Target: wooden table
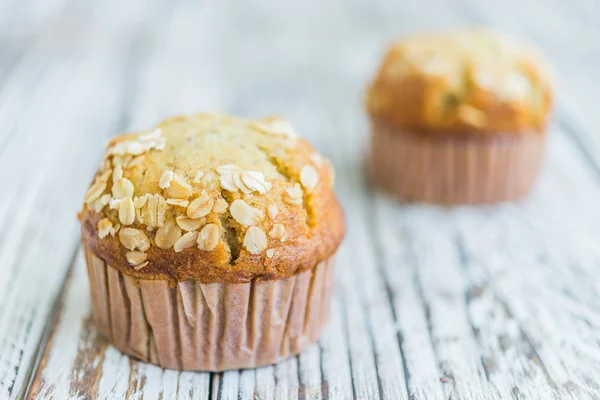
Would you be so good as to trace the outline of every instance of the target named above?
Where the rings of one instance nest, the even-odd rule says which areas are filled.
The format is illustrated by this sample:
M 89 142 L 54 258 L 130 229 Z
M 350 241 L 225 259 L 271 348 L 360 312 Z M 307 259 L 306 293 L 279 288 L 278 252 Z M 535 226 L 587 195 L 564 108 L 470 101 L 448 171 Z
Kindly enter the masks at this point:
M 600 395 L 600 105 L 600 5 L 595 1 L 529 0 L 371 1 L 151 1 L 1 0 L 0 9 L 0 237 L 0 399 L 38 398 L 43 399 L 288 399 L 599 399 Z M 216 374 L 168 371 L 127 358 L 98 336 L 91 318 L 87 278 L 79 249 L 76 213 L 107 139 L 119 131 L 146 128 L 170 114 L 215 109 L 248 116 L 284 115 L 332 161 L 338 173 L 337 190 L 345 208 L 349 231 L 340 253 L 332 318 L 320 341 L 303 354 L 275 366 Z M 362 103 L 363 88 L 376 67 L 386 43 L 398 35 L 425 29 L 444 28 L 466 23 L 495 26 L 541 46 L 555 67 L 558 97 L 542 177 L 527 201 L 493 207 L 444 209 L 434 207 L 399 205 L 366 185 L 362 162 L 368 130 Z

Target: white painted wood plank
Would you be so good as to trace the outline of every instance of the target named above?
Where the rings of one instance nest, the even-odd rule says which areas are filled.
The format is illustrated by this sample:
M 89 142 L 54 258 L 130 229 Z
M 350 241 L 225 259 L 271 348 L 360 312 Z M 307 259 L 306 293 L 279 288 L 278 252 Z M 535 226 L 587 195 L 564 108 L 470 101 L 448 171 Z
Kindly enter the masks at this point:
M 395 2 L 305 2 L 300 6 L 275 3 L 239 5 L 186 2 L 177 7 L 163 1 L 144 8 L 143 2 L 129 2 L 123 12 L 109 1 L 93 5 L 92 30 L 64 61 L 44 41 L 36 45 L 0 88 L 0 120 L 11 134 L 5 152 L 0 152 L 0 166 L 12 168 L 14 162 L 33 178 L 23 185 L 31 202 L 55 211 L 46 223 L 69 221 L 94 163 L 86 160 L 88 171 L 77 171 L 81 178 L 65 175 L 58 179 L 66 194 L 43 199 L 49 178 L 65 170 L 84 169 L 76 155 L 56 164 L 66 139 L 39 148 L 39 131 L 93 132 L 78 136 L 74 145 L 97 152 L 109 129 L 118 119 L 130 127 L 144 127 L 169 114 L 215 107 L 252 116 L 278 112 L 289 116 L 301 132 L 332 158 L 339 175 L 339 192 L 347 212 L 351 232 L 341 251 L 338 284 L 331 320 L 319 346 L 278 366 L 240 372 L 233 371 L 213 376 L 214 398 L 294 398 L 299 394 L 307 398 L 405 398 L 407 385 L 412 398 L 443 398 L 450 392 L 458 398 L 505 398 L 519 394 L 520 398 L 548 398 L 552 386 L 530 352 L 535 349 L 557 390 L 552 396 L 592 396 L 597 393 L 598 288 L 596 243 L 598 219 L 593 213 L 598 199 L 597 176 L 593 176 L 563 136 L 554 144 L 545 178 L 556 177 L 552 184 L 542 184 L 529 205 L 502 208 L 494 211 L 447 211 L 399 206 L 364 189 L 361 160 L 366 131 L 359 97 L 385 39 L 414 29 L 449 25 L 468 18 L 460 13 L 474 2 L 402 4 Z M 209 398 L 209 374 L 178 373 L 131 361 L 97 337 L 75 293 L 85 293 L 85 273 L 75 271 L 65 294 L 65 305 L 51 340 L 47 362 L 59 369 L 41 370 L 57 387 L 43 386 L 47 398 L 71 393 L 82 380 L 82 364 L 98 377 L 97 398 Z M 0 283 L 0 298 L 8 293 L 7 308 L 0 308 L 0 321 L 17 321 L 10 326 L 0 324 L 0 345 L 23 347 L 33 340 L 21 333 L 30 325 L 40 332 L 50 307 L 38 309 L 39 322 L 26 317 L 37 300 L 53 297 L 52 293 L 22 301 Z M 22 246 L 33 216 L 23 210 L 6 214 L 3 220 L 16 226 L 10 235 L 0 236 L 2 265 L 32 265 L 47 260 L 47 252 L 34 253 L 21 260 L 17 251 L 4 251 Z M 115 20 L 111 35 L 135 43 L 134 62 L 141 66 L 140 75 L 122 77 L 110 60 L 126 60 L 127 43 L 105 49 L 100 36 L 112 16 Z M 535 37 L 550 27 L 537 18 L 532 32 L 518 20 L 546 5 L 540 1 L 521 8 L 512 3 L 493 14 L 494 21 L 517 13 L 513 27 Z M 47 290 L 57 290 L 66 262 L 38 274 L 37 269 L 12 272 L 21 288 L 30 276 L 55 279 Z M 38 247 L 68 249 L 60 239 L 37 231 L 30 237 Z M 99 110 L 83 103 L 74 111 L 64 106 L 100 87 Z M 26 81 L 45 61 L 48 66 L 33 96 L 26 92 Z M 12 365 L 28 365 L 12 347 L 0 357 Z M 13 155 L 28 148 L 39 161 L 35 167 Z M 454 241 L 460 235 L 471 261 L 464 263 Z M 57 7 L 49 7 L 42 18 L 66 20 Z M 546 7 L 547 20 L 562 24 L 561 15 Z M 79 58 L 89 44 L 92 62 L 80 64 Z M 579 88 L 586 81 L 571 74 L 564 75 Z M 577 242 L 564 244 L 564 232 L 572 232 Z M 488 383 L 481 369 L 481 360 L 490 366 Z M 126 85 L 127 104 L 115 103 Z M 79 109 L 78 119 L 64 123 L 64 117 Z M 67 237 L 76 238 L 76 222 L 72 220 Z M 568 103 L 575 105 L 577 90 L 572 88 Z M 32 110 L 31 118 L 21 121 L 22 110 Z M 0 368 L 0 374 L 11 379 L 12 370 Z M 55 92 L 67 99 L 55 106 Z M 468 298 L 481 286 L 486 288 L 478 297 Z M 572 34 L 560 31 L 553 37 L 570 38 Z M 145 21 L 145 26 L 133 31 L 129 27 Z M 91 357 L 76 363 L 75 359 L 84 353 Z M 37 30 L 43 21 L 31 19 Z M 412 234 L 412 246 L 402 232 Z M 84 17 L 92 8 L 79 9 Z M 5 208 L 17 205 L 15 197 Z
M 524 398 L 540 398 L 548 398 L 543 395 L 547 395 L 549 387 L 545 381 L 545 377 L 543 377 L 544 381 L 538 382 L 537 386 L 535 381 L 531 381 L 521 382 L 521 383 L 525 384 L 529 383 L 529 386 L 523 386 L 528 389 L 521 392 L 523 396 L 524 394 Z M 503 385 L 502 388 L 505 389 L 509 389 L 512 387 L 509 385 Z M 505 396 L 510 396 L 511 394 L 507 392 L 503 392 L 502 395 Z M 539 374 L 541 371 L 539 368 L 535 371 Z M 528 391 L 531 391 L 531 393 L 527 394 Z M 588 206 L 587 210 L 591 209 Z M 497 305 L 494 306 L 497 308 Z
M 297 366 L 298 364 L 297 358 L 293 357 L 277 364 L 275 367 L 275 388 L 274 399 L 288 399 L 290 400 L 298 398 L 298 391 L 299 387 Z
M 348 226 L 357 228 L 349 230 L 338 259 L 343 270 L 337 277 L 343 286 L 342 295 L 347 308 L 345 314 L 348 323 L 349 347 L 355 394 L 359 398 L 402 398 L 406 398 L 406 386 L 395 322 L 384 282 L 380 274 L 375 252 L 379 250 L 368 244 L 373 242 L 369 205 L 364 194 L 364 177 L 361 164 L 354 161 L 362 159 L 359 143 L 360 121 L 346 117 L 346 124 L 341 123 L 341 118 L 335 125 L 336 130 L 344 131 L 350 137 L 354 136 L 354 140 L 346 142 L 351 146 L 339 147 L 341 151 L 333 156 L 334 161 L 343 165 L 344 173 L 338 176 L 336 183 L 345 210 Z M 355 108 L 347 111 L 356 113 Z M 362 309 L 362 314 L 356 311 Z
M 441 379 L 443 375 L 439 368 L 435 350 L 432 345 L 428 324 L 425 305 L 418 287 L 415 283 L 417 279 L 417 271 L 414 260 L 414 250 L 410 248 L 404 235 L 399 234 L 395 221 L 389 217 L 398 213 L 398 206 L 395 201 L 382 194 L 377 194 L 374 203 L 374 223 L 377 228 L 377 247 L 381 254 L 381 262 L 383 267 L 385 279 L 390 289 L 397 322 L 398 334 L 401 338 L 404 362 L 408 373 L 408 383 L 409 392 L 416 398 L 444 399 L 443 385 Z
M 209 398 L 209 384 L 210 374 L 206 373 L 187 372 L 183 372 L 179 374 L 177 399 L 204 400 Z
M 256 381 L 256 374 L 254 370 L 250 369 L 240 371 L 239 391 L 238 398 L 245 399 L 251 399 L 255 397 L 255 388 L 257 384 Z
M 233 371 L 227 371 L 221 374 L 220 374 L 218 387 L 216 392 L 219 395 L 214 398 L 226 400 L 236 400 L 238 396 L 239 390 L 240 379 L 240 375 L 239 371 L 235 370 Z
M 178 394 L 189 395 L 193 398 L 208 398 L 208 374 L 194 374 L 190 377 L 190 373 L 180 374 L 173 371 L 165 371 L 156 367 L 132 361 L 110 346 L 102 349 L 97 355 L 98 361 L 94 371 L 101 371 L 98 383 L 85 394 L 108 399 L 125 397 L 150 399 L 155 398 L 175 398 Z M 162 100 L 159 92 L 150 100 L 146 99 L 146 105 L 135 109 L 141 111 L 157 104 Z M 65 368 L 75 371 L 79 370 L 82 366 L 67 358 L 61 360 Z M 56 346 L 54 354 L 61 354 L 61 348 L 65 345 L 73 346 L 79 341 L 75 340 L 71 342 L 67 341 Z M 61 384 L 67 386 L 73 386 L 73 381 L 64 375 Z M 83 275 L 75 277 L 87 283 L 87 278 Z M 154 59 L 156 61 L 163 59 L 158 53 Z M 74 285 L 81 286 L 82 281 L 78 281 Z M 51 396 L 61 397 L 51 392 Z M 147 124 L 155 122 L 150 119 Z M 152 60 L 149 64 L 156 64 Z M 173 20 L 173 24 L 178 22 Z M 190 384 L 195 384 L 191 388 Z
M 460 395 L 466 398 L 479 399 L 493 394 L 486 381 L 484 370 L 480 360 L 476 341 L 472 334 L 465 307 L 466 283 L 462 274 L 456 246 L 449 234 L 441 210 L 413 208 L 404 213 L 399 220 L 403 227 L 404 239 L 410 241 L 414 249 L 418 280 L 427 309 L 433 343 L 445 382 L 444 390 L 447 395 L 453 397 Z
M 133 366 L 128 357 L 113 347 L 107 344 L 104 348 L 100 350 L 99 354 L 95 356 L 99 361 L 93 366 L 101 371 L 97 391 L 94 395 L 99 399 L 107 400 L 115 398 L 125 398 L 129 393 L 133 399 L 140 399 L 140 389 L 142 386 L 142 382 L 137 372 L 137 366 Z M 75 281 L 74 285 L 82 284 L 87 276 L 82 276 L 80 281 Z M 79 367 L 70 363 L 69 367 L 74 370 L 80 369 Z M 58 350 L 64 346 L 56 346 Z M 93 389 L 89 392 L 94 393 Z M 128 390 L 131 386 L 132 390 Z
M 299 396 L 307 400 L 320 400 L 323 398 L 322 389 L 321 360 L 320 348 L 318 344 L 311 346 L 298 356 L 298 371 L 300 383 Z
M 551 224 L 547 223 L 548 217 L 572 208 L 575 220 L 581 205 L 573 204 L 582 198 L 576 193 L 585 192 L 585 201 L 597 202 L 600 192 L 594 177 L 571 157 L 578 152 L 562 136 L 556 135 L 551 142 L 550 153 L 553 160 L 531 200 L 519 206 L 507 206 L 498 210 L 492 222 L 487 214 L 472 214 L 470 218 L 461 218 L 458 225 L 469 252 L 475 261 L 473 265 L 486 280 L 497 296 L 501 297 L 512 314 L 510 318 L 517 321 L 536 348 L 538 356 L 549 376 L 558 389 L 556 398 L 566 397 L 581 398 L 592 394 L 589 383 L 597 380 L 600 364 L 597 352 L 588 350 L 589 344 L 598 342 L 597 331 L 587 318 L 597 319 L 597 309 L 591 304 L 598 298 L 597 289 L 598 273 L 596 268 L 583 272 L 580 268 L 587 268 L 589 258 L 598 259 L 597 250 L 581 248 L 579 241 L 565 241 L 565 232 L 584 238 L 598 236 L 598 223 L 593 230 L 587 230 L 581 218 L 576 231 L 568 228 L 574 221 L 570 218 L 551 218 Z M 541 385 L 518 385 L 520 391 L 539 394 Z M 568 176 L 555 173 L 552 169 L 569 170 Z M 547 198 L 555 199 L 553 204 L 541 202 Z M 476 237 L 465 232 L 479 232 Z M 557 210 L 544 209 L 548 204 Z
M 276 384 L 275 375 L 275 368 L 272 366 L 265 366 L 267 367 L 256 368 L 256 379 L 255 381 L 256 385 L 255 392 L 257 397 L 261 399 L 270 400 L 276 399 L 274 395 L 275 391 Z
M 321 350 L 321 358 L 323 374 L 322 391 L 323 389 L 323 397 L 333 400 L 339 400 L 352 397 L 352 380 L 350 362 L 348 352 L 348 336 L 344 327 L 344 323 L 342 319 L 342 309 L 343 305 L 339 295 L 335 295 L 332 302 L 330 319 L 326 328 L 320 340 Z M 339 283 L 336 289 L 336 293 L 339 292 Z
M 74 377 L 71 366 L 81 350 L 77 345 L 66 347 L 62 345 L 59 352 L 57 348 L 48 348 L 47 359 L 43 375 L 32 395 L 41 398 L 56 399 L 65 398 L 75 398 L 83 394 L 73 391 L 68 383 L 72 379 L 79 379 L 83 377 Z M 57 326 L 54 336 L 58 343 L 66 342 L 77 343 L 84 329 L 84 322 L 89 313 L 90 303 L 88 293 L 89 288 L 85 280 L 79 279 L 83 285 L 72 286 L 67 289 L 63 302 L 65 311 L 61 313 L 61 324 Z M 76 260 L 76 266 L 74 270 L 75 280 L 85 273 L 84 261 L 80 252 Z
M 83 172 L 90 172 L 91 160 L 85 160 L 85 153 L 60 151 L 81 144 L 81 135 L 75 137 L 67 135 L 82 131 L 94 132 L 112 122 L 107 114 L 111 106 L 106 97 L 113 81 L 112 70 L 102 59 L 107 54 L 98 49 L 96 56 L 80 63 L 68 62 L 60 64 L 44 78 L 46 84 L 39 86 L 38 96 L 34 96 L 21 112 L 23 120 L 5 145 L 0 164 L 3 170 L 17 172 L 9 177 L 8 188 L 19 198 L 19 202 L 11 205 L 16 215 L 12 218 L 13 232 L 2 244 L 1 258 L 5 277 L 0 284 L 0 383 L 0 396 L 15 396 L 23 384 L 34 356 L 52 301 L 61 283 L 75 244 L 76 221 L 74 217 L 75 198 L 63 194 L 84 189 Z M 87 111 L 79 100 L 86 91 L 98 93 L 87 106 L 95 110 L 97 116 L 106 118 L 100 124 L 90 127 Z M 26 119 L 27 113 L 37 114 L 39 119 Z M 72 164 L 78 164 L 78 169 L 70 171 Z M 98 82 L 104 80 L 106 85 L 99 87 Z M 31 131 L 44 133 L 34 136 Z M 37 53 L 38 62 L 41 54 Z M 62 93 L 58 100 L 57 93 Z M 55 234 L 58 227 L 60 234 Z
M 503 303 L 489 286 L 486 275 L 481 270 L 478 260 L 471 260 L 471 254 L 467 253 L 468 260 L 464 261 L 471 284 L 468 306 L 469 314 L 478 339 L 481 344 L 482 357 L 490 382 L 501 398 L 509 398 L 517 391 L 522 398 L 554 398 L 553 391 L 543 368 L 534 361 L 535 348 L 532 343 L 525 339 L 518 321 L 514 319 Z M 460 241 L 477 243 L 477 239 L 471 232 Z

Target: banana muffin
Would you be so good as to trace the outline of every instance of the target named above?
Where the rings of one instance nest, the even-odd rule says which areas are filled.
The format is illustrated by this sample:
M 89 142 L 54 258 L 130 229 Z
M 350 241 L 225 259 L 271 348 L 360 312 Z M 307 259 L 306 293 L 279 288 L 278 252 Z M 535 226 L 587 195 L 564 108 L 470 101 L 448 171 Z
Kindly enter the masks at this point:
M 517 199 L 526 194 L 534 183 L 543 158 L 547 119 L 552 97 L 549 75 L 544 61 L 537 51 L 500 34 L 478 29 L 469 29 L 446 33 L 413 36 L 397 42 L 390 47 L 374 80 L 368 89 L 367 106 L 372 128 L 369 162 L 370 175 L 374 183 L 403 200 L 445 204 L 486 203 Z
M 85 197 L 85 203 L 80 214 L 82 244 L 88 268 L 94 316 L 99 331 L 118 349 L 135 357 L 170 369 L 215 371 L 271 364 L 298 353 L 317 339 L 327 318 L 333 283 L 333 257 L 344 235 L 343 213 L 332 189 L 333 175 L 330 163 L 298 136 L 286 120 L 274 117 L 261 120 L 245 120 L 216 113 L 168 118 L 150 131 L 118 136 L 107 145 L 106 154 Z

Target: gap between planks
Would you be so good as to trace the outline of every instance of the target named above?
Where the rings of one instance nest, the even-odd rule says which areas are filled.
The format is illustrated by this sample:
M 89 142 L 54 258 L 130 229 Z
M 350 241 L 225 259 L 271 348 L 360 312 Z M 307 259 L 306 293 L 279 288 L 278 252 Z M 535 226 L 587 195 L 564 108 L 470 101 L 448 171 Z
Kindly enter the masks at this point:
M 375 366 L 377 366 L 377 363 L 381 360 L 377 360 L 376 354 L 375 353 L 373 357 L 375 358 Z M 374 343 L 371 343 L 371 347 L 375 346 L 374 345 Z M 377 371 L 380 372 L 376 375 L 380 375 L 378 374 L 381 373 L 381 371 Z M 370 339 L 374 340 L 373 338 Z M 345 304 L 344 307 L 345 309 Z
M 75 267 L 78 254 L 82 251 L 78 241 L 71 256 L 65 277 L 60 287 L 58 294 L 53 303 L 46 322 L 44 330 L 42 333 L 33 358 L 33 362 L 30 366 L 25 380 L 25 384 L 17 397 L 18 399 L 27 398 L 33 398 L 32 392 L 37 384 L 39 386 L 40 373 L 43 369 L 45 361 L 51 348 L 51 340 L 59 323 L 62 309 L 64 305 L 66 289 L 73 276 L 73 271 Z

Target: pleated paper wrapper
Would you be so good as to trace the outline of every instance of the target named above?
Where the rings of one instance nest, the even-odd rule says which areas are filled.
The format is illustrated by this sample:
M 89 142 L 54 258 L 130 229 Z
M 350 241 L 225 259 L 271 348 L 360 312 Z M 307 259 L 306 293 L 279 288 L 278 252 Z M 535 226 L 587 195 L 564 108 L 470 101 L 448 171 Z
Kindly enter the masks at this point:
M 491 203 L 518 199 L 526 195 L 536 180 L 543 158 L 545 143 L 545 133 L 533 132 L 509 134 L 467 134 L 442 133 L 438 134 L 403 131 L 375 119 L 372 123 L 371 146 L 369 160 L 369 168 L 372 181 L 378 186 L 402 200 L 450 205 L 463 204 Z
M 204 284 L 192 280 L 180 282 L 175 287 L 169 287 L 166 281 L 144 280 L 137 282 L 107 264 L 84 245 L 91 291 L 94 318 L 99 331 L 118 349 L 138 359 L 171 369 L 184 370 L 215 371 L 254 367 L 275 363 L 297 354 L 317 340 L 327 319 L 334 282 L 333 263 L 332 257 L 320 263 L 310 270 L 280 280 L 239 284 L 217 283 Z

